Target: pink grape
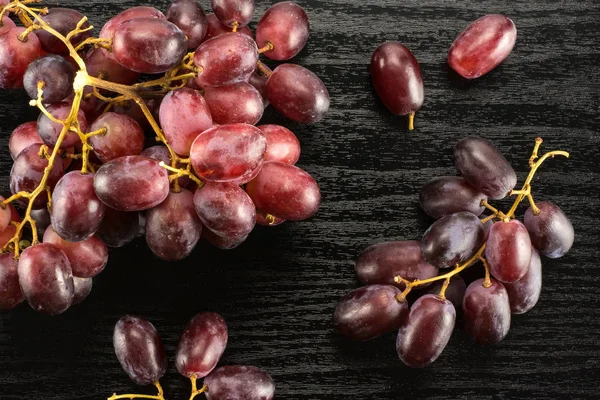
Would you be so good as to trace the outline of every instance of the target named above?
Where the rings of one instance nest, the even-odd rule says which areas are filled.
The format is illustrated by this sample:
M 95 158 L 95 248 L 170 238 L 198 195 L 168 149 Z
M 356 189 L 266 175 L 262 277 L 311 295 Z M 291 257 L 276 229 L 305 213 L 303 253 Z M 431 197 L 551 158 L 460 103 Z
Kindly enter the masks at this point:
M 12 213 L 11 209 L 7 206 L 0 204 L 0 232 L 1 232 L 6 229 L 6 227 L 10 224 L 12 217 Z M 0 203 L 1 203 L 6 200 L 3 196 L 0 195 Z
M 207 31 L 203 41 L 207 41 L 207 40 L 212 38 L 223 34 L 232 32 L 232 28 L 228 27 L 221 22 L 215 14 L 207 14 L 206 18 L 207 24 Z M 252 32 L 247 26 L 243 26 L 238 28 L 237 32 L 244 34 L 252 38 L 253 37 Z
M 4 35 L 5 34 L 11 29 L 16 27 L 16 24 L 6 15 L 2 17 L 2 20 L 0 24 L 0 36 Z M 2 1 L 0 1 L 0 5 L 2 5 Z
M 44 143 L 49 146 L 55 146 L 63 127 L 61 123 L 54 122 L 47 117 L 43 112 L 38 116 L 37 127 L 38 133 Z M 61 120 L 66 120 L 70 113 L 72 105 L 65 102 L 59 102 L 51 105 L 47 107 L 47 111 L 55 118 Z M 60 146 L 61 149 L 71 147 L 80 142 L 78 134 L 72 131 L 68 131 L 65 136 Z M 77 121 L 82 132 L 87 132 L 87 120 L 83 111 L 80 108 L 77 113 Z
M 73 9 L 65 8 L 55 8 L 49 8 L 47 15 L 41 16 L 41 19 L 62 35 L 66 37 L 68 33 L 74 30 L 79 22 L 84 18 L 84 15 Z M 49 32 L 39 29 L 36 33 L 40 40 L 43 50 L 49 53 L 53 53 L 63 55 L 68 55 L 69 51 L 66 45 L 58 38 Z M 88 31 L 77 34 L 69 40 L 74 47 L 91 36 L 91 32 Z M 80 27 L 84 29 L 90 26 L 89 22 L 85 21 Z
M 94 77 L 99 77 L 102 73 L 102 79 L 121 84 L 130 85 L 136 82 L 140 76 L 139 72 L 132 71 L 122 66 L 107 55 L 104 49 L 100 48 L 91 48 L 84 58 L 88 74 Z
M 22 150 L 32 144 L 43 144 L 42 140 L 39 136 L 37 130 L 37 121 L 32 121 L 19 125 L 11 134 L 9 140 L 9 149 L 13 160 L 15 160 Z
M 131 117 L 113 112 L 107 112 L 100 116 L 90 127 L 90 131 L 94 132 L 102 129 L 106 129 L 106 133 L 90 137 L 90 142 L 97 157 L 104 163 L 120 157 L 132 155 L 139 155 L 143 149 L 144 143 L 144 132 L 138 123 Z
M 166 16 L 167 20 L 179 27 L 185 34 L 188 40 L 188 49 L 192 50 L 197 48 L 206 34 L 207 28 L 207 23 L 205 14 L 201 6 L 199 5 L 197 0 L 173 0 L 166 10 Z
M 0 247 L 3 247 L 12 239 L 16 232 L 16 227 L 12 225 L 7 226 L 4 230 L 0 232 Z
M 211 0 L 211 7 L 219 20 L 226 26 L 232 27 L 235 22 L 241 26 L 246 26 L 252 19 L 254 11 L 254 0 Z
M 0 310 L 6 310 L 11 309 L 23 302 L 25 298 L 20 288 L 19 281 L 17 263 L 14 258 L 14 254 L 10 253 L 0 254 Z
M 91 278 L 80 278 L 73 276 L 74 288 L 74 295 L 72 305 L 77 305 L 84 301 L 90 293 L 92 289 L 93 279 Z
M 262 117 L 264 108 L 262 97 L 258 90 L 253 86 L 246 82 L 239 82 L 215 87 L 206 87 L 204 95 L 214 122 L 219 124 L 244 123 L 255 125 Z
M 467 288 L 464 298 L 462 307 L 463 313 L 463 323 L 465 331 L 470 338 L 477 343 L 484 344 L 495 344 L 501 341 L 507 334 L 510 328 L 511 318 L 511 311 L 508 294 L 502 283 L 494 279 L 491 279 L 491 287 L 484 287 L 484 279 L 478 279 L 471 283 Z
M 26 29 L 21 27 L 12 28 L 0 36 L 0 88 L 5 89 L 17 89 L 23 87 L 23 77 L 29 64 L 42 55 L 41 45 L 39 40 L 35 33 L 29 33 L 26 40 L 22 42 L 18 38 Z
M 542 287 L 542 266 L 540 256 L 536 249 L 532 248 L 531 260 L 527 272 L 523 277 L 516 281 L 511 283 L 505 283 L 504 285 L 508 294 L 512 314 L 521 314 L 527 312 L 535 306 L 539 299 Z
M 264 162 L 271 161 L 276 161 L 288 164 L 293 165 L 297 162 L 300 156 L 301 149 L 299 139 L 288 129 L 279 125 L 268 124 L 257 126 L 263 133 L 267 141 L 267 146 L 264 158 Z
M 522 278 L 527 272 L 530 263 L 532 251 L 531 241 L 526 228 L 519 220 L 511 220 L 507 222 L 501 221 L 494 223 L 490 230 L 485 251 L 485 255 L 488 262 L 491 274 L 500 281 L 508 283 L 516 281 Z
M 289 1 L 276 3 L 267 10 L 258 23 L 256 30 L 256 42 L 261 48 L 269 43 L 273 44 L 273 49 L 262 53 L 268 58 L 279 61 L 288 60 L 298 54 L 304 47 L 308 40 L 309 32 L 309 21 L 306 12 L 296 3 Z

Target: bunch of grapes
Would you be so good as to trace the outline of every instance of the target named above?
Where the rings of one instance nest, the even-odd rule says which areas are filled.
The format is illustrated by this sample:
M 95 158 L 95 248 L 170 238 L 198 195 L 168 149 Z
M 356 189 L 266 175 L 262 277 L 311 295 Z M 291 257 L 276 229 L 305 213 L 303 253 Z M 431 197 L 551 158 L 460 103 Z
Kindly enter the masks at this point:
M 225 351 L 228 339 L 228 328 L 222 317 L 218 314 L 210 312 L 202 312 L 193 317 L 188 323 L 184 330 L 177 347 L 175 362 L 178 373 L 191 380 L 191 391 L 190 400 L 203 393 L 211 400 L 229 400 L 233 399 L 256 400 L 270 400 L 274 398 L 275 386 L 269 374 L 253 366 L 224 366 L 214 369 Z M 127 375 L 138 385 L 147 385 L 154 384 L 158 390 L 158 395 L 125 394 L 121 395 L 114 394 L 107 400 L 144 398 L 164 400 L 164 394 L 159 381 L 167 370 L 167 357 L 162 341 L 155 327 L 148 321 L 140 317 L 128 315 L 121 318 L 114 327 L 113 342 L 116 356 Z M 197 379 L 204 379 L 204 383 L 199 389 Z
M 36 0 L 23 0 L 2 4 L 0 16 L 0 89 L 24 88 L 41 112 L 38 120 L 18 126 L 10 136 L 9 146 L 14 162 L 10 175 L 11 196 L 0 200 L 0 309 L 11 309 L 26 299 L 35 310 L 56 315 L 85 298 L 91 289 L 92 278 L 104 269 L 108 255 L 107 247 L 121 247 L 143 233 L 151 250 L 163 260 L 179 260 L 190 254 L 202 236 L 217 248 L 230 249 L 242 243 L 257 224 L 271 226 L 312 217 L 320 206 L 320 189 L 312 176 L 294 165 L 300 157 L 300 142 L 291 131 L 280 125 L 257 125 L 268 103 L 291 120 L 303 123 L 318 122 L 329 109 L 329 93 L 320 79 L 312 72 L 296 64 L 282 64 L 271 70 L 259 60 L 260 53 L 271 60 L 286 61 L 299 53 L 307 42 L 310 26 L 306 12 L 294 2 L 277 3 L 267 10 L 258 23 L 255 38 L 247 25 L 254 14 L 254 0 L 211 0 L 213 14 L 206 15 L 196 0 L 173 0 L 164 14 L 153 7 L 135 7 L 117 14 L 102 27 L 98 38 L 91 36 L 92 27 L 84 16 L 74 9 L 32 7 Z M 12 205 L 13 201 L 25 209 L 22 220 Z M 31 228 L 31 241 L 21 237 L 26 226 Z M 17 27 L 11 16 L 21 21 L 24 27 Z
M 552 258 L 562 257 L 573 245 L 574 232 L 570 221 L 559 207 L 550 202 L 534 202 L 530 184 L 539 166 L 548 158 L 556 155 L 569 156 L 565 151 L 552 151 L 538 158 L 538 150 L 543 140 L 537 139 L 530 161 L 530 172 L 520 191 L 514 189 L 517 182 L 516 173 L 501 153 L 483 138 L 471 136 L 458 141 L 455 151 L 455 164 L 460 176 L 447 176 L 435 178 L 425 184 L 420 195 L 420 207 L 431 217 L 437 219 L 424 234 L 421 241 L 395 241 L 376 244 L 367 248 L 356 262 L 356 272 L 360 281 L 366 285 L 344 296 L 335 310 L 334 321 L 339 332 L 355 340 L 368 340 L 398 329 L 396 348 L 399 357 L 407 366 L 422 367 L 436 360 L 447 344 L 454 329 L 457 310 L 462 310 L 463 329 L 473 341 L 482 344 L 497 344 L 508 334 L 512 314 L 526 313 L 537 303 L 542 288 L 542 269 L 540 254 Z M 458 273 L 480 261 L 485 269 L 485 277 L 473 281 L 467 286 Z M 509 195 L 517 196 L 512 206 L 506 214 L 490 205 L 487 199 L 502 199 Z M 530 204 L 521 223 L 514 215 L 519 204 L 526 198 Z M 413 289 L 419 297 L 409 308 L 407 296 Z M 491 211 L 490 215 L 480 218 L 485 209 Z

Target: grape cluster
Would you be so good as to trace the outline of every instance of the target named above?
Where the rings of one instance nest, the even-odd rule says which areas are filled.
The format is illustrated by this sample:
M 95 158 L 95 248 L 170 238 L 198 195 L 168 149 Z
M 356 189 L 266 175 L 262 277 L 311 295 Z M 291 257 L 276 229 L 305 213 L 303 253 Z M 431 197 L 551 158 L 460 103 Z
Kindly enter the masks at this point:
M 298 54 L 308 41 L 309 24 L 306 12 L 294 2 L 280 2 L 269 8 L 257 24 L 255 39 L 247 25 L 254 15 L 254 0 L 212 0 L 213 14 L 206 15 L 197 0 L 173 0 L 164 13 L 152 7 L 133 7 L 111 18 L 94 38 L 87 18 L 73 9 L 32 7 L 36 0 L 21 0 L 3 4 L 0 15 L 0 89 L 24 88 L 41 112 L 37 121 L 23 123 L 10 134 L 9 149 L 14 162 L 10 175 L 11 196 L 0 200 L 0 309 L 11 309 L 26 299 L 35 310 L 56 315 L 85 298 L 91 289 L 92 280 L 107 264 L 108 247 L 121 247 L 143 234 L 150 249 L 163 260 L 179 260 L 189 255 L 202 237 L 218 248 L 231 249 L 241 244 L 257 224 L 269 226 L 310 218 L 320 208 L 320 188 L 310 174 L 295 166 L 300 156 L 300 142 L 291 130 L 279 125 L 257 125 L 269 104 L 291 120 L 304 123 L 318 122 L 329 109 L 329 93 L 320 78 L 300 65 L 284 63 L 272 70 L 259 60 L 260 53 L 271 60 L 286 61 Z M 22 220 L 11 203 L 16 203 L 25 210 Z M 25 227 L 31 227 L 31 241 L 22 237 Z M 17 27 L 11 16 L 25 25 Z
M 471 136 L 459 141 L 455 149 L 455 164 L 460 176 L 436 177 L 425 184 L 420 194 L 419 203 L 425 213 L 436 220 L 427 230 L 420 241 L 413 240 L 384 242 L 370 246 L 360 255 L 355 267 L 359 280 L 366 285 L 351 292 L 341 299 L 334 313 L 334 322 L 339 332 L 353 340 L 368 340 L 398 329 L 396 348 L 399 358 L 410 367 L 423 367 L 435 361 L 446 346 L 454 329 L 457 311 L 462 311 L 463 330 L 474 341 L 481 344 L 496 344 L 508 334 L 512 315 L 528 312 L 538 301 L 542 286 L 542 267 L 540 255 L 555 259 L 567 253 L 574 241 L 574 230 L 569 220 L 559 207 L 550 202 L 535 202 L 531 190 L 531 182 L 538 168 L 547 158 L 559 155 L 569 157 L 565 151 L 552 151 L 537 158 L 542 139 L 537 139 L 529 164 L 530 172 L 521 189 L 515 190 L 517 176 L 510 164 L 496 148 L 482 138 Z M 486 271 L 483 277 L 467 283 L 457 274 L 480 261 Z M 487 199 L 502 199 L 510 195 L 517 196 L 510 210 L 505 213 L 490 205 Z M 531 205 L 525 213 L 523 223 L 514 217 L 518 205 L 526 198 Z M 419 298 L 410 306 L 407 297 L 412 291 Z M 487 208 L 491 215 L 479 218 Z
M 191 380 L 191 391 L 190 400 L 203 393 L 211 400 L 229 400 L 233 399 L 256 400 L 270 400 L 274 398 L 275 386 L 269 374 L 254 366 L 228 366 L 216 367 L 225 350 L 228 339 L 228 328 L 223 318 L 218 314 L 211 312 L 203 312 L 194 316 L 185 327 L 177 347 L 175 362 L 178 373 Z M 114 328 L 113 343 L 115 353 L 124 371 L 137 385 L 147 385 L 154 384 L 159 391 L 156 396 L 133 394 L 113 395 L 107 400 L 145 398 L 164 400 L 164 394 L 159 381 L 167 370 L 167 356 L 161 338 L 152 323 L 140 317 L 127 315 L 119 320 Z M 204 384 L 198 389 L 197 379 L 204 379 Z

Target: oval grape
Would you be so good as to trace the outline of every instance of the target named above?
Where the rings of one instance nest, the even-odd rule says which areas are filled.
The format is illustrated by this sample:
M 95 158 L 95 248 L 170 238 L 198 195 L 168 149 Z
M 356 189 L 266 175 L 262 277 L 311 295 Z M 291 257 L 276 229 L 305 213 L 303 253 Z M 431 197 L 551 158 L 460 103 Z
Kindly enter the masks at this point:
M 106 265 L 108 258 L 108 250 L 106 244 L 96 236 L 77 242 L 69 242 L 60 237 L 51 226 L 46 229 L 43 238 L 44 243 L 50 243 L 56 245 L 64 252 L 68 259 L 74 276 L 82 278 L 89 278 L 95 276 L 101 272 Z
M 138 123 L 131 117 L 113 112 L 106 112 L 93 122 L 89 130 L 93 132 L 105 129 L 105 133 L 92 136 L 89 141 L 93 148 L 94 154 L 104 163 L 117 158 L 132 155 L 139 155 L 143 149 L 144 143 L 144 134 L 142 129 Z
M 196 0 L 173 0 L 167 9 L 165 14 L 168 21 L 179 27 L 186 35 L 188 42 L 188 49 L 192 50 L 197 48 L 199 46 L 206 34 L 207 26 L 206 15 Z
M 105 214 L 101 224 L 98 229 L 97 234 L 107 246 L 116 248 L 121 247 L 129 243 L 137 237 L 140 231 L 140 219 L 139 212 L 125 212 L 106 207 Z
M 15 160 L 22 150 L 32 144 L 43 144 L 42 140 L 39 136 L 37 130 L 37 121 L 30 121 L 32 122 L 27 122 L 20 125 L 11 133 L 9 140 L 9 149 L 13 160 Z
M 140 75 L 140 73 L 127 69 L 108 56 L 104 49 L 100 48 L 91 48 L 84 58 L 88 74 L 94 77 L 101 77 L 101 79 L 107 80 L 112 82 L 126 85 L 130 85 L 136 82 Z
M 484 279 L 477 279 L 468 286 L 465 294 L 462 307 L 463 313 L 463 324 L 466 334 L 475 342 L 481 344 L 495 344 L 501 341 L 507 334 L 510 328 L 511 318 L 511 311 L 508 294 L 502 283 L 492 278 L 490 287 L 484 287 Z
M 485 255 L 488 262 L 490 271 L 493 276 L 500 281 L 508 283 L 516 281 L 522 278 L 527 272 L 530 263 L 532 251 L 531 241 L 526 228 L 519 220 L 512 220 L 508 222 L 500 221 L 493 224 L 490 230 L 485 251 Z
M 478 216 L 482 214 L 485 209 L 481 204 L 483 200 L 487 201 L 487 196 L 478 192 L 469 185 L 462 177 L 448 176 L 435 178 L 427 182 L 423 187 L 420 193 L 419 202 L 421 207 L 426 214 L 437 219 L 447 215 L 462 211 L 468 211 Z
M 63 124 L 56 122 L 54 122 L 43 113 L 42 112 L 38 118 L 37 125 L 38 134 L 44 143 L 49 146 L 54 146 L 56 145 L 61 132 L 63 129 Z M 61 120 L 66 120 L 70 113 L 72 105 L 66 102 L 59 102 L 51 105 L 47 107 L 47 111 L 55 118 Z M 69 130 L 64 136 L 64 137 L 59 147 L 63 149 L 75 146 L 77 144 L 81 142 L 77 133 Z M 77 121 L 82 132 L 87 132 L 87 120 L 83 111 L 80 108 L 77 113 Z
M 542 284 L 542 266 L 540 256 L 536 249 L 532 248 L 531 260 L 526 274 L 520 279 L 514 282 L 504 284 L 509 298 L 511 310 L 512 314 L 522 314 L 533 308 L 537 303 L 541 294 Z
M 524 224 L 527 229 L 533 245 L 543 255 L 550 258 L 559 258 L 566 254 L 572 246 L 574 241 L 574 229 L 569 219 L 559 207 L 550 202 L 544 201 L 535 203 L 540 212 L 536 215 L 531 207 L 526 211 L 524 218 Z
M 259 47 L 263 47 L 269 44 L 272 44 L 272 49 L 264 52 L 265 56 L 271 59 L 280 61 L 287 60 L 297 55 L 304 47 L 308 41 L 309 31 L 309 19 L 304 9 L 294 2 L 286 1 L 275 4 L 269 8 L 261 18 L 256 29 L 256 41 Z
M 268 124 L 258 126 L 266 138 L 267 146 L 263 161 L 276 161 L 288 164 L 293 165 L 297 162 L 300 156 L 301 149 L 299 141 L 295 134 L 288 129 L 279 125 Z
M 206 397 L 210 400 L 230 400 L 234 399 L 257 400 L 272 400 L 274 397 L 275 385 L 271 377 L 265 372 L 256 367 L 248 366 L 224 366 L 216 369 L 205 378 L 204 382 L 208 387 L 209 395 Z
M 242 123 L 246 123 L 252 125 L 256 124 L 262 117 L 264 108 L 261 94 L 253 86 L 246 82 L 239 82 L 215 87 L 206 87 L 204 95 L 214 122 L 219 124 Z
M 25 41 L 19 40 L 19 37 L 26 29 L 18 26 L 9 30 L 4 34 L 0 36 L 0 71 L 0 88 L 5 89 L 18 89 L 23 87 L 23 78 L 26 70 L 29 64 L 42 55 L 41 45 L 39 40 L 35 33 L 29 33 Z
M 54 7 L 49 9 L 47 13 L 40 18 L 52 28 L 65 37 L 72 31 L 75 30 L 78 24 L 85 16 L 74 9 Z M 35 30 L 38 36 L 44 51 L 62 55 L 68 55 L 69 51 L 66 45 L 56 36 L 49 32 L 44 30 Z M 70 39 L 71 44 L 75 47 L 83 41 L 91 36 L 91 32 L 89 31 L 79 33 Z M 80 25 L 81 29 L 89 28 L 90 24 L 87 20 Z
M 211 8 L 219 20 L 226 26 L 233 27 L 235 23 L 239 26 L 246 26 L 251 21 L 254 11 L 254 0 L 211 0 Z

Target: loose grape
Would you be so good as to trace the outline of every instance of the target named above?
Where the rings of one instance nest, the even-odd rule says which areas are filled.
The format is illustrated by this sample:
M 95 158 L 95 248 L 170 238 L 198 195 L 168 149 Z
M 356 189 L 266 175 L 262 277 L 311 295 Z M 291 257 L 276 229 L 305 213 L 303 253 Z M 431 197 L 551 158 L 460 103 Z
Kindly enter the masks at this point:
M 447 215 L 462 211 L 468 211 L 478 216 L 482 214 L 486 208 L 480 204 L 483 200 L 487 201 L 487 196 L 478 192 L 469 185 L 462 177 L 447 176 L 432 179 L 425 184 L 420 193 L 419 202 L 421 207 L 426 214 L 437 219 Z
M 490 229 L 485 252 L 486 258 L 489 264 L 490 272 L 495 278 L 502 282 L 513 282 L 522 278 L 527 272 L 530 263 L 532 251 L 531 241 L 526 228 L 519 220 L 511 220 L 507 222 L 501 221 L 496 222 Z
M 492 278 L 490 287 L 484 287 L 484 279 L 478 279 L 471 283 L 466 290 L 462 306 L 463 314 L 463 322 L 465 331 L 470 338 L 477 343 L 484 344 L 495 344 L 501 341 L 507 334 L 510 328 L 511 318 L 511 311 L 508 294 L 502 283 Z
M 574 229 L 569 219 L 560 208 L 551 202 L 544 201 L 536 203 L 540 213 L 536 215 L 531 207 L 526 211 L 524 218 L 524 224 L 528 231 L 533 245 L 537 248 L 542 255 L 551 258 L 559 258 L 566 254 L 572 246 L 574 241 Z
M 270 43 L 274 48 L 263 53 L 268 58 L 279 61 L 288 60 L 298 54 L 304 47 L 308 39 L 309 33 L 309 21 L 306 12 L 296 3 L 289 1 L 277 3 L 269 8 L 262 17 L 259 22 L 256 29 L 256 41 L 259 47 L 263 47 Z

